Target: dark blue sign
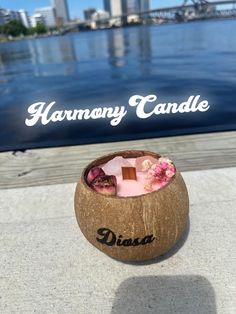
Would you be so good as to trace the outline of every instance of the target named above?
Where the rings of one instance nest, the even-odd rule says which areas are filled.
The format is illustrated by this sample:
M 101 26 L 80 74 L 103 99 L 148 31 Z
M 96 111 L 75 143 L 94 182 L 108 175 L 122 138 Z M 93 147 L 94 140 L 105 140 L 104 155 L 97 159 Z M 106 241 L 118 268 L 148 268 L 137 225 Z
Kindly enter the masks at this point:
M 236 64 L 235 60 L 236 50 L 236 37 L 231 35 L 233 29 L 236 30 L 236 20 L 222 20 L 159 26 L 140 26 L 100 31 L 79 33 L 61 36 L 0 43 L 0 150 L 21 150 L 31 148 L 106 142 L 195 133 L 230 130 L 236 130 Z

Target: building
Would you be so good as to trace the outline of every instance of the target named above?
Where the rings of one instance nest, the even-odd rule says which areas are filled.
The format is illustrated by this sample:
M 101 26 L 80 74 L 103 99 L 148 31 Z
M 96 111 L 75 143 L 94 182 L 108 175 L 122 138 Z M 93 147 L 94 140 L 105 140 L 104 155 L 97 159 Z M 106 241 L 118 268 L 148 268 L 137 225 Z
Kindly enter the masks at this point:
M 31 26 L 30 20 L 28 14 L 26 10 L 20 10 L 17 12 L 19 12 L 22 24 L 27 28 L 30 28 Z
M 150 0 L 139 0 L 138 2 L 138 6 L 139 12 L 143 12 L 151 10 L 150 9 Z
M 150 0 L 122 0 L 122 10 L 123 14 L 133 14 L 148 11 L 150 10 Z
M 21 20 L 19 12 L 11 10 L 5 9 L 1 9 L 1 22 L 2 20 L 3 24 L 5 24 L 9 22 L 14 20 L 18 21 L 22 21 Z
M 46 27 L 54 27 L 56 26 L 56 22 L 55 11 L 53 7 L 42 7 L 44 8 L 39 8 L 35 9 L 35 14 L 38 14 L 42 16 L 44 23 Z
M 29 28 L 31 27 L 30 22 L 30 20 L 27 11 L 23 10 L 16 11 L 5 9 L 0 8 L 0 25 L 2 25 L 14 20 L 19 21 L 26 27 Z
M 0 8 L 0 25 L 4 25 L 5 23 L 5 17 L 4 19 L 5 15 L 5 10 Z
M 96 9 L 94 8 L 88 8 L 84 10 L 84 19 L 87 20 L 91 20 L 92 19 L 92 15 L 96 12 Z
M 104 0 L 104 10 L 107 12 L 109 12 L 110 17 L 119 16 L 123 15 L 122 14 L 122 0 Z
M 91 29 L 101 29 L 108 28 L 109 26 L 109 19 L 110 17 L 109 13 L 103 10 L 96 10 L 96 12 L 91 16 L 91 20 L 90 25 Z
M 133 14 L 139 12 L 139 4 L 138 0 L 122 0 L 122 11 L 124 15 Z
M 52 0 L 52 4 L 55 9 L 55 10 L 57 25 L 63 25 L 69 22 L 70 21 L 69 14 L 68 5 L 67 0 Z
M 94 21 L 100 21 L 104 20 L 109 19 L 109 13 L 103 10 L 96 10 L 96 12 L 92 15 L 91 19 Z
M 40 14 L 34 14 L 34 15 L 30 17 L 30 21 L 31 27 L 35 27 L 39 24 L 44 24 L 45 26 L 45 22 L 43 16 Z

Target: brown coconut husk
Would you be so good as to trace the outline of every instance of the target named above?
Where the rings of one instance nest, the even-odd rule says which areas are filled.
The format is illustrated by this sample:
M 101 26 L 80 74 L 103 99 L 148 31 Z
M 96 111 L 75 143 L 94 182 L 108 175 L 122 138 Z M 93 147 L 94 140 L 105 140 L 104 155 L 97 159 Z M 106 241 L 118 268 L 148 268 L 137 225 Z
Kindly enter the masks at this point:
M 125 158 L 134 158 L 148 155 L 157 158 L 162 157 L 155 153 L 147 151 L 120 151 L 97 159 L 90 163 L 84 170 L 76 188 L 75 195 L 75 212 L 78 223 L 82 232 L 89 242 L 103 252 L 116 259 L 123 261 L 140 261 L 147 260 L 162 255 L 173 247 L 180 238 L 186 227 L 188 219 L 189 209 L 189 201 L 187 189 L 183 179 L 178 169 L 175 175 L 166 186 L 158 190 L 144 195 L 128 197 L 108 196 L 93 191 L 88 185 L 86 181 L 87 174 L 91 168 L 104 164 L 116 156 L 122 156 Z

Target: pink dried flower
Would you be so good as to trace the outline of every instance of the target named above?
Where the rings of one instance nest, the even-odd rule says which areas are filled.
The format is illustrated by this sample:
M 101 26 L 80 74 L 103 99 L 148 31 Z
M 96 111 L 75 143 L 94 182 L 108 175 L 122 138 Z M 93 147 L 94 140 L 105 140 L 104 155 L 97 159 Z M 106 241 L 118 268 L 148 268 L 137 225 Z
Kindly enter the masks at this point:
M 155 170 L 154 169 L 150 169 L 148 172 L 148 177 L 154 177 L 155 175 Z
M 90 187 L 97 192 L 101 193 L 105 195 L 113 195 L 113 196 L 117 194 L 117 181 L 115 176 L 114 175 L 108 176 L 109 175 L 105 175 L 103 176 L 99 176 L 97 177 L 91 182 Z
M 172 164 L 170 164 L 168 168 L 169 171 L 170 169 L 170 171 L 175 173 L 176 171 L 175 166 Z
M 161 180 L 165 174 L 165 170 L 161 168 L 159 164 L 155 164 L 155 166 L 154 164 L 148 172 L 148 175 L 154 178 L 154 179 Z
M 166 176 L 169 178 L 173 177 L 175 173 L 175 171 L 167 170 L 166 172 Z
M 150 169 L 148 170 L 148 174 L 149 184 L 151 184 L 155 182 L 159 184 L 160 184 L 161 187 L 165 186 L 175 174 L 176 170 L 175 167 L 170 159 L 164 157 L 160 157 L 162 158 L 159 158 L 156 164 L 152 165 Z
M 168 168 L 168 163 L 166 162 L 162 162 L 161 165 L 162 169 L 164 169 L 164 170 Z
M 105 172 L 99 167 L 94 167 L 91 169 L 90 170 L 87 176 L 87 182 L 90 184 L 96 177 L 100 176 L 104 176 L 105 174 Z

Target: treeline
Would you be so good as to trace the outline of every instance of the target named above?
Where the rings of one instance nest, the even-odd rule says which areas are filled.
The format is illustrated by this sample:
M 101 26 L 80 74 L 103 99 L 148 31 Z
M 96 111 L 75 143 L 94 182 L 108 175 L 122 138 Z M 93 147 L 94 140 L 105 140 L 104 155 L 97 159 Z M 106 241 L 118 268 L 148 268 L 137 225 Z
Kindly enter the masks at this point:
M 26 28 L 21 22 L 16 20 L 13 20 L 3 25 L 0 25 L 0 35 L 2 35 L 16 37 L 24 35 L 44 34 L 47 33 L 48 30 L 45 25 L 41 24 L 39 24 L 35 27 L 30 28 Z

